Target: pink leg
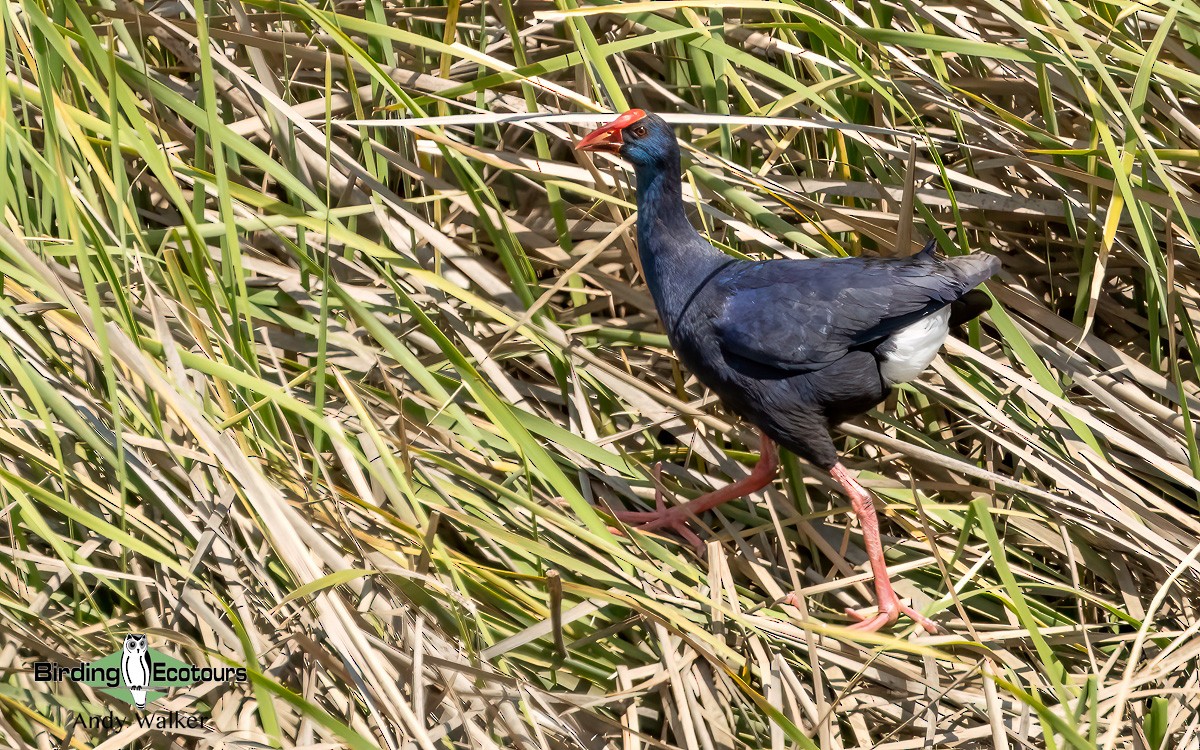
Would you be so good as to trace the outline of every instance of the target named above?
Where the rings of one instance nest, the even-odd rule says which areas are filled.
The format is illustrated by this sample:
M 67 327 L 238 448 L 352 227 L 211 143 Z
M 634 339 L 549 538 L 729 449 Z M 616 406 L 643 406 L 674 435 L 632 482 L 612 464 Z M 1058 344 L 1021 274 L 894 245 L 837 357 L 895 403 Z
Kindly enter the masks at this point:
M 869 632 L 894 624 L 902 613 L 909 616 L 929 633 L 936 633 L 938 628 L 936 624 L 912 608 L 901 603 L 891 584 L 885 561 L 879 530 L 879 523 L 871 494 L 854 479 L 839 461 L 831 470 L 831 476 L 839 483 L 850 500 L 861 526 L 866 550 L 872 570 L 879 613 L 868 618 L 850 610 L 846 613 L 859 621 L 851 628 Z
M 688 526 L 688 521 L 695 516 L 729 501 L 751 494 L 770 484 L 778 472 L 779 460 L 774 443 L 764 434 L 760 433 L 760 448 L 761 458 L 749 475 L 722 488 L 699 497 L 683 505 L 667 508 L 662 497 L 661 489 L 656 490 L 656 510 L 651 512 L 619 511 L 612 514 L 621 522 L 633 525 L 644 531 L 663 529 L 673 530 L 699 549 L 703 549 L 703 542 Z M 658 468 L 656 465 L 656 481 Z

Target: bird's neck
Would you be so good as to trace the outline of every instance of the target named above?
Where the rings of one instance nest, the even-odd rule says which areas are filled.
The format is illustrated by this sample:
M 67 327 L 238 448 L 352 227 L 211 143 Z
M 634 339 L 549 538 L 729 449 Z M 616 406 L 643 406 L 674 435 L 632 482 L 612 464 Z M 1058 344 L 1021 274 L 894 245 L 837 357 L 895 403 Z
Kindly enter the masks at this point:
M 677 160 L 667 166 L 638 169 L 636 174 L 638 186 L 638 215 L 637 228 L 639 253 L 647 283 L 660 314 L 669 328 L 697 289 L 727 257 L 704 240 L 689 222 L 682 198 L 681 168 Z
M 682 183 L 681 168 L 679 164 L 640 168 L 636 170 L 639 217 L 639 227 L 651 229 L 660 224 L 672 228 L 684 226 L 691 228 L 686 215 L 682 198 Z

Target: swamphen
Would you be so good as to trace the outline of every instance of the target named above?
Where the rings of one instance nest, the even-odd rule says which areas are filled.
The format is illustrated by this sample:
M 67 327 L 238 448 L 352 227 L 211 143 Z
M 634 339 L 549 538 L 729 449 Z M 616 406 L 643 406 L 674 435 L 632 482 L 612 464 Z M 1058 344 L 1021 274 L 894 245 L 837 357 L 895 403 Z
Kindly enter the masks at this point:
M 659 117 L 634 108 L 583 138 L 575 148 L 619 154 L 634 165 L 637 180 L 638 246 L 645 277 L 670 341 L 684 365 L 732 411 L 760 429 L 762 458 L 748 477 L 669 510 L 659 499 L 657 511 L 616 513 L 617 518 L 646 530 L 673 529 L 696 544 L 700 540 L 686 525 L 692 516 L 765 487 L 774 479 L 778 464 L 776 443 L 829 472 L 845 491 L 859 520 L 873 574 L 878 612 L 869 617 L 848 611 L 858 622 L 852 627 L 872 631 L 894 623 L 903 612 L 932 633 L 937 626 L 897 598 L 886 567 L 872 495 L 840 464 L 829 429 L 883 401 L 893 385 L 914 379 L 932 362 L 952 325 L 972 319 L 991 306 L 988 296 L 973 289 L 999 270 L 999 259 L 983 253 L 949 258 L 936 253 L 934 241 L 913 257 L 746 261 L 731 258 L 706 242 L 687 220 L 682 197 L 680 150 L 671 127 Z

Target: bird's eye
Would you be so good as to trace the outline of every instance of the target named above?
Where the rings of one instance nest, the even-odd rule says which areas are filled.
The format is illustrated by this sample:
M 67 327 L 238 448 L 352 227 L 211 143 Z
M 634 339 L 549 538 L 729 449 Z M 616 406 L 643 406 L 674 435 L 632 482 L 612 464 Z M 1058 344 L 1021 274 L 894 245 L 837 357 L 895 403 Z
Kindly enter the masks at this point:
M 647 128 L 643 125 L 636 125 L 631 130 L 632 134 L 636 137 L 644 137 L 647 133 Z

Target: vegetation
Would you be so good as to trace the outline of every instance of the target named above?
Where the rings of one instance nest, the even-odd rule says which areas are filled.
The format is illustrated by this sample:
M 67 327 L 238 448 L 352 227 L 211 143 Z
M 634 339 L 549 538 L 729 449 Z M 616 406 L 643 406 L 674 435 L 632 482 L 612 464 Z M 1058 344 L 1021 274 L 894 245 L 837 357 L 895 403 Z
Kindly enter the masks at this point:
M 960 3 L 746 0 L 578 4 L 493 2 L 24 0 L 0 6 L 6 67 L 0 134 L 0 491 L 0 743 L 13 746 L 228 745 L 423 748 L 1179 748 L 1200 746 L 1200 562 L 1197 343 L 1200 127 L 1200 6 L 1192 0 L 1135 4 L 1088 0 L 976 0 Z M 890 559 L 900 590 L 949 633 L 852 634 L 842 610 L 870 602 L 858 534 L 832 485 L 794 458 L 770 493 L 716 513 L 704 558 L 673 537 L 611 533 L 603 508 L 652 504 L 655 463 L 669 494 L 683 499 L 745 474 L 756 441 L 677 366 L 637 271 L 629 172 L 570 148 L 587 127 L 631 105 L 665 113 L 680 125 L 698 222 L 728 252 L 759 257 L 907 253 L 933 235 L 947 254 L 983 249 L 1004 259 L 992 311 L 948 347 L 931 372 L 846 431 L 846 461 L 889 507 Z M 137 711 L 91 687 L 34 682 L 33 660 L 92 661 L 114 652 L 130 630 L 189 664 L 247 666 L 251 684 L 177 690 L 151 708 L 202 712 L 211 728 L 179 734 L 83 726 L 88 717 Z M 779 602 L 798 587 L 803 611 Z

